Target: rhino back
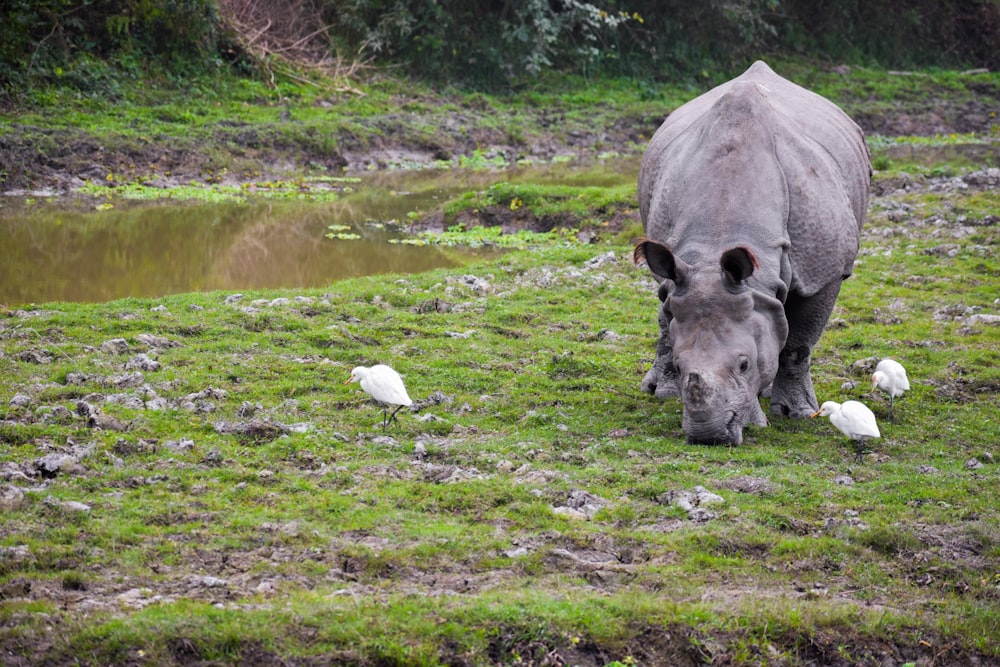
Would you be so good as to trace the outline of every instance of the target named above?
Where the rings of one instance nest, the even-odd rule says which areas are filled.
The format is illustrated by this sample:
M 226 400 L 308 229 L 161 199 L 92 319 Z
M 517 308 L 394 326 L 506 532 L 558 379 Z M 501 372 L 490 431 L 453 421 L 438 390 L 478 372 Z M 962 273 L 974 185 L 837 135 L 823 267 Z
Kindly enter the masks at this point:
M 718 249 L 748 242 L 768 268 L 760 278 L 770 283 L 779 278 L 799 294 L 810 295 L 830 281 L 850 274 L 869 193 L 870 169 L 867 146 L 857 125 L 833 103 L 778 76 L 765 63 L 757 62 L 741 76 L 710 91 L 674 111 L 655 134 L 643 158 L 639 180 L 640 210 L 648 236 L 676 249 L 682 257 L 689 248 Z

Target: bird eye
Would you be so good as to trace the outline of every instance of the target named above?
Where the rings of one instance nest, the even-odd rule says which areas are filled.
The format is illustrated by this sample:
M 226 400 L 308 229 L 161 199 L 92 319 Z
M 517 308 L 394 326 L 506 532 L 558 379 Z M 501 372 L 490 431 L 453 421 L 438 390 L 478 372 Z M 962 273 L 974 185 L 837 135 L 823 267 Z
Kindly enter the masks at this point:
M 741 373 L 745 373 L 749 368 L 749 360 L 746 356 L 741 356 L 740 359 L 739 369 Z

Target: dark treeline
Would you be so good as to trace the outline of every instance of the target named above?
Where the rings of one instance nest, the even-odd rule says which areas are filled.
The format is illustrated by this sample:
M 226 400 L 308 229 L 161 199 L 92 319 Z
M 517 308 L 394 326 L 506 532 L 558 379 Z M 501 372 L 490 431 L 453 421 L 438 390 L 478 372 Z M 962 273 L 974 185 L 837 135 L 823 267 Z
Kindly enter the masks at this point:
M 1000 62 L 1000 0 L 621 0 L 584 2 L 572 0 L 167 0 L 7 0 L 0 11 L 0 83 L 7 91 L 52 81 L 85 89 L 106 89 L 124 74 L 142 74 L 152 65 L 181 76 L 231 66 L 251 73 L 278 59 L 293 60 L 308 66 L 347 62 L 395 65 L 416 76 L 494 89 L 549 71 L 644 78 L 685 77 L 707 69 L 733 69 L 755 55 L 774 53 L 885 67 L 997 67 Z

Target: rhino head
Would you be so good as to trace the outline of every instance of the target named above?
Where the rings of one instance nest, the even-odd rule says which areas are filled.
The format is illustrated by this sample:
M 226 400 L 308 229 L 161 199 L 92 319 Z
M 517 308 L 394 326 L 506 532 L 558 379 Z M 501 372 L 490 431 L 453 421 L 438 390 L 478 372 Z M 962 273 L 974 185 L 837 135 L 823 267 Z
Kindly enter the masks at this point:
M 771 384 L 777 372 L 779 355 L 787 336 L 788 328 L 781 300 L 748 286 L 749 278 L 760 268 L 754 253 L 743 245 L 723 251 L 717 261 L 700 261 L 689 265 L 660 242 L 644 239 L 635 248 L 635 263 L 645 262 L 656 277 L 661 279 L 662 322 L 668 323 L 667 336 L 673 366 L 670 370 L 684 405 L 682 425 L 689 442 L 710 444 L 721 443 L 741 444 L 746 424 L 766 425 L 767 421 L 759 403 L 758 395 Z

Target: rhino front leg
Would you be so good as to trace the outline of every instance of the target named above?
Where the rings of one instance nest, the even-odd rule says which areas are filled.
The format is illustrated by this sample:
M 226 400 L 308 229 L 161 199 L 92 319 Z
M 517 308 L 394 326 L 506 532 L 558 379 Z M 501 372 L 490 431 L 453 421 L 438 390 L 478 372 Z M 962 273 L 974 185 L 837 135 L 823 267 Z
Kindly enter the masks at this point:
M 641 385 L 641 390 L 660 398 L 680 395 L 676 368 L 673 363 L 672 352 L 672 346 L 669 335 L 670 316 L 661 306 L 658 318 L 660 334 L 657 344 L 656 355 L 654 362 L 643 378 Z
M 784 347 L 779 356 L 779 367 L 771 389 L 770 411 L 774 415 L 794 417 L 807 417 L 819 409 L 810 374 L 811 352 L 823 331 L 839 294 L 841 280 L 829 285 L 813 296 L 804 298 L 791 293 L 784 307 L 788 323 L 788 336 Z

